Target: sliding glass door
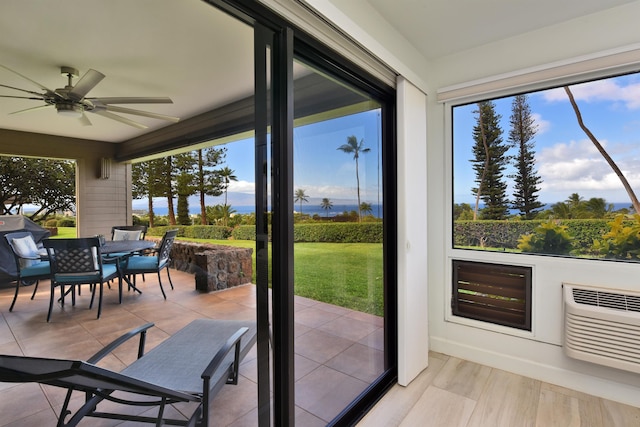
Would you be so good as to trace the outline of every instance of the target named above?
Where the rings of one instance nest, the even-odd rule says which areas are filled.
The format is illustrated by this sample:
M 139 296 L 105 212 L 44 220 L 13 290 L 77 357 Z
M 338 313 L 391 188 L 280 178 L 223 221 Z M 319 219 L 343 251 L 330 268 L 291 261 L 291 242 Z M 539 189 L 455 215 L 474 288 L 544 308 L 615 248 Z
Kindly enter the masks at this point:
M 301 426 L 349 425 L 393 383 L 396 376 L 395 249 L 395 203 L 394 92 L 383 85 L 369 82 L 365 72 L 337 62 L 331 52 L 309 43 L 309 38 L 254 2 L 229 2 L 225 8 L 254 27 L 254 55 L 256 267 L 256 315 L 258 326 L 257 361 L 257 417 L 260 426 Z

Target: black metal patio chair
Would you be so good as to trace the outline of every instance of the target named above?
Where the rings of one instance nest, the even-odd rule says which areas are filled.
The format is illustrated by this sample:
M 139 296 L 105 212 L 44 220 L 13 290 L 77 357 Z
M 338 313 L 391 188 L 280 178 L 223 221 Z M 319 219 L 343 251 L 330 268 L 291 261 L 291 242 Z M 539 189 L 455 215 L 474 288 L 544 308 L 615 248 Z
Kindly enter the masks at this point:
M 52 239 L 45 239 L 43 243 L 47 251 L 50 263 L 51 295 L 47 319 L 47 323 L 50 319 L 54 300 L 54 289 L 59 286 L 61 290 L 61 303 L 64 307 L 64 300 L 67 293 L 71 293 L 72 305 L 75 305 L 75 295 L 76 287 L 83 285 L 90 285 L 92 294 L 89 308 L 92 308 L 95 297 L 96 288 L 99 288 L 98 312 L 96 317 L 100 319 L 103 296 L 103 283 L 117 277 L 119 281 L 119 292 L 121 297 L 122 289 L 122 282 L 118 263 L 104 264 L 100 250 L 100 240 L 96 237 L 90 238 Z M 65 293 L 65 286 L 70 286 L 69 290 Z
M 170 260 L 170 252 L 178 232 L 178 230 L 168 230 L 165 233 L 159 247 L 151 252 L 147 252 L 151 255 L 134 255 L 126 258 L 122 264 L 122 274 L 128 276 L 133 276 L 135 286 L 135 276 L 139 274 L 150 273 L 157 273 L 160 288 L 165 300 L 166 296 L 162 283 L 160 273 L 162 269 L 166 269 L 169 282 L 172 290 L 174 289 L 169 270 Z
M 50 275 L 50 262 L 41 259 L 41 255 L 31 232 L 25 231 L 6 233 L 5 237 L 12 251 L 16 264 L 17 274 L 15 278 L 16 282 L 16 287 L 14 295 L 9 311 L 12 311 L 16 302 L 19 292 L 21 286 L 35 285 L 31 298 L 33 300 L 38 288 L 39 280 L 49 279 Z

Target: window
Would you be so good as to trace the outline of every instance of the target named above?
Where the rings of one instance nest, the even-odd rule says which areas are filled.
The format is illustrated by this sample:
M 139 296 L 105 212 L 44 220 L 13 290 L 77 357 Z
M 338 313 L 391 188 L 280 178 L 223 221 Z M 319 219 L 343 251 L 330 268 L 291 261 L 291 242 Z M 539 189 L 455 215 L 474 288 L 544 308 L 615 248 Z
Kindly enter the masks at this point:
M 479 320 L 531 331 L 531 267 L 526 267 L 453 260 L 453 280 L 452 311 L 454 315 Z
M 453 248 L 468 249 L 638 261 L 640 250 L 640 240 L 635 237 L 640 229 L 640 216 L 634 215 L 640 208 L 632 190 L 640 191 L 640 127 L 637 117 L 640 104 L 637 94 L 640 89 L 640 74 L 635 73 L 501 98 L 481 100 L 473 104 L 452 106 L 453 143 Z

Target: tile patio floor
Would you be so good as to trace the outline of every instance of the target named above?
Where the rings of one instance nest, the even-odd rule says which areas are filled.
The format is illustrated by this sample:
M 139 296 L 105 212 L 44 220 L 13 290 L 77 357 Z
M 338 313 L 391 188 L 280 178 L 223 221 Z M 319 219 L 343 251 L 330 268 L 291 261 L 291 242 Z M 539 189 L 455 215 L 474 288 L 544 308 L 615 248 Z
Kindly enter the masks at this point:
M 96 320 L 97 309 L 88 310 L 89 295 L 86 287 L 73 308 L 68 298 L 64 308 L 55 304 L 50 324 L 46 322 L 49 293 L 48 281 L 41 282 L 35 300 L 29 300 L 33 287 L 22 288 L 13 313 L 8 310 L 14 291 L 13 287 L 0 289 L 0 353 L 65 358 L 86 359 L 112 340 L 133 327 L 149 322 L 156 323 L 147 336 L 148 350 L 196 318 L 255 319 L 255 285 L 248 285 L 206 294 L 195 291 L 193 275 L 173 270 L 171 274 L 176 289 L 170 290 L 162 272 L 167 299 L 163 300 L 155 275 L 147 275 L 146 282 L 138 281 L 142 295 L 125 291 L 122 305 L 117 304 L 117 286 L 106 287 L 101 318 Z M 313 427 L 324 425 L 361 392 L 382 370 L 382 323 L 380 318 L 303 298 L 295 297 L 295 326 L 296 425 Z M 0 383 L 0 426 L 53 426 L 65 393 L 57 388 L 35 384 L 16 384 Z M 257 426 L 257 386 L 256 352 L 254 347 L 240 368 L 241 377 L 237 386 L 225 386 L 213 401 L 212 412 L 215 426 Z M 100 365 L 118 371 L 135 359 L 135 343 L 130 343 L 101 361 Z M 87 419 L 80 424 L 89 426 L 139 425 L 108 420 Z

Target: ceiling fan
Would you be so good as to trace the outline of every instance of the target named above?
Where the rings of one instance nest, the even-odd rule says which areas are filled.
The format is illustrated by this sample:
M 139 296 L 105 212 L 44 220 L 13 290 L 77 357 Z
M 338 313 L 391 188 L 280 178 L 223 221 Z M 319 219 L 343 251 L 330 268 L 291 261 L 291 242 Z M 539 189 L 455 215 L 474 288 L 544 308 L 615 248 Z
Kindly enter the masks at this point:
M 74 68 L 65 66 L 61 67 L 61 74 L 67 76 L 69 82 L 65 87 L 52 90 L 33 80 L 1 64 L 0 67 L 17 75 L 44 91 L 43 93 L 0 84 L 0 87 L 11 89 L 29 94 L 32 96 L 22 96 L 0 95 L 3 98 L 12 98 L 42 101 L 46 104 L 18 111 L 9 114 L 18 114 L 46 108 L 55 107 L 58 114 L 78 118 L 83 126 L 91 125 L 91 121 L 84 113 L 88 112 L 100 115 L 140 129 L 146 129 L 148 126 L 114 113 L 122 113 L 175 122 L 179 122 L 179 118 L 161 114 L 112 105 L 113 104 L 139 104 L 172 103 L 172 99 L 165 97 L 85 97 L 106 75 L 90 68 L 73 86 L 72 79 L 79 76 L 78 70 Z

